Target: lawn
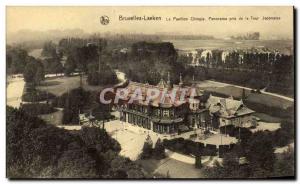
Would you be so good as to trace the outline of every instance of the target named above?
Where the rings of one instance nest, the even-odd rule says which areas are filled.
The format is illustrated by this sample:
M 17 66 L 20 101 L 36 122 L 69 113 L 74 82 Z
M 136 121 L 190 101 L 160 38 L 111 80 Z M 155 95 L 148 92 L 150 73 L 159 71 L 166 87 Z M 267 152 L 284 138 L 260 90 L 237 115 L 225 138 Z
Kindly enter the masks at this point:
M 268 115 L 269 114 L 255 112 L 254 115 L 255 116 L 259 118 L 260 118 L 260 120 L 269 123 L 267 122 L 278 123 L 282 122 L 282 119 L 280 118 Z
M 43 91 L 47 91 L 57 96 L 61 96 L 63 94 L 68 92 L 68 90 L 71 90 L 80 87 L 80 76 L 72 76 L 68 77 L 60 76 L 61 77 L 56 77 L 48 78 L 39 86 L 36 88 Z M 82 80 L 82 84 L 84 89 L 90 91 L 99 91 L 104 88 L 102 87 L 104 86 L 92 86 L 87 84 L 86 80 L 86 76 L 84 76 Z
M 178 161 L 173 159 L 167 158 L 160 160 L 149 159 L 147 160 L 137 160 L 136 163 L 140 164 L 144 169 L 146 171 L 150 173 L 157 174 L 161 175 L 165 177 L 166 177 L 168 174 L 170 178 L 204 178 L 201 169 L 196 169 L 194 165 L 195 164 L 189 164 Z
M 38 116 L 45 121 L 50 124 L 57 125 L 62 125 L 62 118 L 63 116 L 62 109 L 58 109 L 58 111 L 48 114 L 40 115 Z
M 251 93 L 247 98 L 248 101 L 251 102 L 256 103 L 260 103 L 270 107 L 277 107 L 283 109 L 287 109 L 287 108 L 292 106 L 295 104 L 292 102 L 275 96 L 271 96 L 266 94 L 257 94 Z
M 232 96 L 236 99 L 240 99 L 242 96 L 243 90 L 240 88 L 239 88 L 232 86 L 226 86 L 222 87 L 207 87 L 203 90 L 210 92 L 216 93 L 228 96 Z M 249 95 L 251 94 L 250 90 L 245 89 L 245 93 L 247 97 Z
M 264 131 L 266 130 L 271 131 L 275 131 L 279 129 L 280 127 L 280 123 L 272 123 L 260 121 L 259 123 L 258 121 L 258 125 L 255 129 L 251 129 L 249 130 L 253 132 L 260 131 Z
M 41 54 L 43 49 L 34 49 L 28 53 L 28 55 L 36 58 L 41 59 L 42 58 Z
M 249 102 L 258 103 L 271 107 L 278 107 L 282 109 L 285 109 L 289 107 L 294 105 L 294 103 L 284 99 L 274 96 L 269 95 L 267 94 L 263 94 L 251 93 L 250 90 L 245 89 L 245 94 Z M 226 96 L 232 96 L 236 99 L 238 99 L 242 98 L 243 90 L 243 89 L 233 86 L 224 86 L 222 87 L 201 87 L 201 89 L 205 90 L 205 91 Z

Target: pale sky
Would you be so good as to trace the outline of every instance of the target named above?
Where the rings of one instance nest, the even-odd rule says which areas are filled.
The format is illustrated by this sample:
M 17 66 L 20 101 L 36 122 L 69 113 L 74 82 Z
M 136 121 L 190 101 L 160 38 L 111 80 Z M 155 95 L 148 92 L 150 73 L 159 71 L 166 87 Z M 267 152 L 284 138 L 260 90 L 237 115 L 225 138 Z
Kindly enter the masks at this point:
M 241 33 L 259 31 L 261 36 L 276 35 L 291 38 L 293 37 L 293 7 L 202 7 L 90 7 L 86 6 L 80 7 L 21 7 L 14 7 L 10 6 L 6 8 L 7 14 L 7 33 L 13 33 L 25 29 L 37 31 L 43 31 L 53 29 L 71 29 L 78 28 L 83 30 L 88 33 L 96 32 L 129 33 L 142 33 L 153 34 L 158 32 L 162 32 L 188 34 L 206 34 L 216 36 L 232 35 L 236 33 Z M 119 21 L 119 15 L 126 16 L 162 16 L 162 21 Z M 185 17 L 190 19 L 190 17 L 203 17 L 207 21 L 166 21 L 166 17 L 173 19 L 173 17 Z M 243 21 L 208 21 L 208 17 L 244 17 Z M 100 24 L 100 16 L 107 15 L 110 19 L 110 23 L 107 25 Z M 262 20 L 262 16 L 271 17 L 280 17 L 280 20 Z M 245 20 L 245 17 L 259 17 L 259 20 Z

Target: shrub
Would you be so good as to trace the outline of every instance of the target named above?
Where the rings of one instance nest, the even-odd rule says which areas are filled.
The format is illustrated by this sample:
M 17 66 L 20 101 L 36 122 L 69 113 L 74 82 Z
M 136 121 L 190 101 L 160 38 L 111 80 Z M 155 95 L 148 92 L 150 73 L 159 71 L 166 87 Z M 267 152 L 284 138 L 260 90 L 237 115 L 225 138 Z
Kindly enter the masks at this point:
M 159 138 L 156 143 L 152 153 L 154 154 L 152 156 L 156 159 L 162 159 L 166 157 L 165 152 L 165 148 L 162 142 L 161 143 L 161 139 Z
M 163 142 L 165 147 L 170 150 L 176 152 L 189 155 L 195 155 L 195 156 L 200 154 L 203 155 L 217 155 L 217 149 L 215 145 L 209 145 L 209 144 L 205 147 L 203 143 L 195 142 L 190 140 L 186 140 L 182 138 L 177 138 L 170 140 L 166 140 L 166 138 Z
M 26 102 L 36 102 L 43 101 L 51 99 L 52 99 L 56 96 L 54 94 L 43 91 L 38 90 L 30 88 L 28 88 L 26 89 L 27 93 L 26 91 L 22 96 L 22 100 Z
M 147 159 L 151 158 L 153 149 L 152 150 L 153 143 L 149 135 L 148 135 L 146 139 L 143 147 L 142 152 L 140 156 L 142 159 Z
M 201 155 L 196 155 L 195 162 L 195 167 L 199 169 L 202 168 Z
M 53 113 L 53 112 L 58 111 L 50 105 L 48 104 L 36 103 L 32 103 L 34 104 L 23 104 L 20 108 L 28 114 L 32 116 L 36 116 L 37 115 Z
M 273 116 L 281 118 L 292 119 L 294 118 L 294 108 L 293 106 L 289 107 L 286 109 L 281 108 L 277 107 L 273 107 L 269 106 L 259 103 L 252 102 L 248 100 L 245 100 L 244 102 L 246 106 L 253 110 L 258 112 L 267 114 Z

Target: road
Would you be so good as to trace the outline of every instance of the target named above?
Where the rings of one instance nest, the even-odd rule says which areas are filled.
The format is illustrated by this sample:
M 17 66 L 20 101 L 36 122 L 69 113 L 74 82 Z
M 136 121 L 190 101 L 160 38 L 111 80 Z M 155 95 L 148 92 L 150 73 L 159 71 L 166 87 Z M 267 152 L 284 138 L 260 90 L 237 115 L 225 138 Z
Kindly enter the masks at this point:
M 9 80 L 9 84 L 7 86 L 6 96 L 7 100 L 7 105 L 17 108 L 19 108 L 22 101 L 22 96 L 25 84 L 25 82 L 23 78 L 14 78 Z
M 269 92 L 261 91 L 262 94 L 265 94 L 281 98 L 287 100 L 291 102 L 294 102 L 294 99 L 286 96 L 281 95 L 274 93 Z M 254 90 L 251 88 L 245 87 L 237 85 L 230 84 L 226 83 L 213 81 L 211 80 L 207 80 L 207 81 L 218 84 L 223 85 L 233 86 L 239 88 L 249 90 Z

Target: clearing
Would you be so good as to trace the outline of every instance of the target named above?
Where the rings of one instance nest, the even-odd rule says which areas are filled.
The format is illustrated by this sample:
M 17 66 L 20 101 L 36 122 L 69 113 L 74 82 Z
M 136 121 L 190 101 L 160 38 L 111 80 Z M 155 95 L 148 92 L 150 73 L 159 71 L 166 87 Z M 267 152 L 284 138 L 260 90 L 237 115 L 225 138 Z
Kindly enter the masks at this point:
M 61 96 L 62 94 L 66 93 L 70 90 L 80 87 L 80 76 L 73 76 L 67 77 L 63 76 L 59 76 L 59 77 L 46 78 L 45 81 L 43 81 L 41 85 L 36 88 L 43 91 L 47 91 L 51 93 L 52 93 L 57 96 Z M 82 86 L 85 90 L 92 91 L 99 91 L 104 88 L 102 87 L 104 86 L 92 86 L 87 84 L 86 79 L 88 77 L 84 76 L 82 78 Z
M 204 178 L 203 173 L 202 175 L 201 169 L 196 169 L 194 165 L 195 164 L 189 164 L 185 163 L 172 159 L 168 158 L 164 158 L 166 159 L 158 160 L 151 159 L 143 160 L 137 160 L 136 163 L 140 164 L 144 169 L 146 172 L 161 175 L 165 177 L 168 175 L 171 178 Z
M 204 81 L 197 82 L 197 87 L 198 87 L 203 90 L 210 92 L 228 96 L 232 96 L 236 99 L 240 99 L 241 98 L 243 93 L 243 89 L 245 89 L 245 94 L 247 98 L 248 101 L 255 103 L 259 103 L 267 106 L 274 107 L 278 107 L 284 109 L 294 105 L 294 99 L 279 95 L 262 91 L 262 94 L 252 93 L 250 88 L 246 88 L 239 86 L 223 83 L 207 80 L 206 80 Z
M 20 107 L 20 103 L 22 102 L 22 96 L 25 84 L 25 82 L 23 78 L 9 78 L 8 80 L 8 84 L 6 90 L 6 104 L 13 107 L 18 108 Z

